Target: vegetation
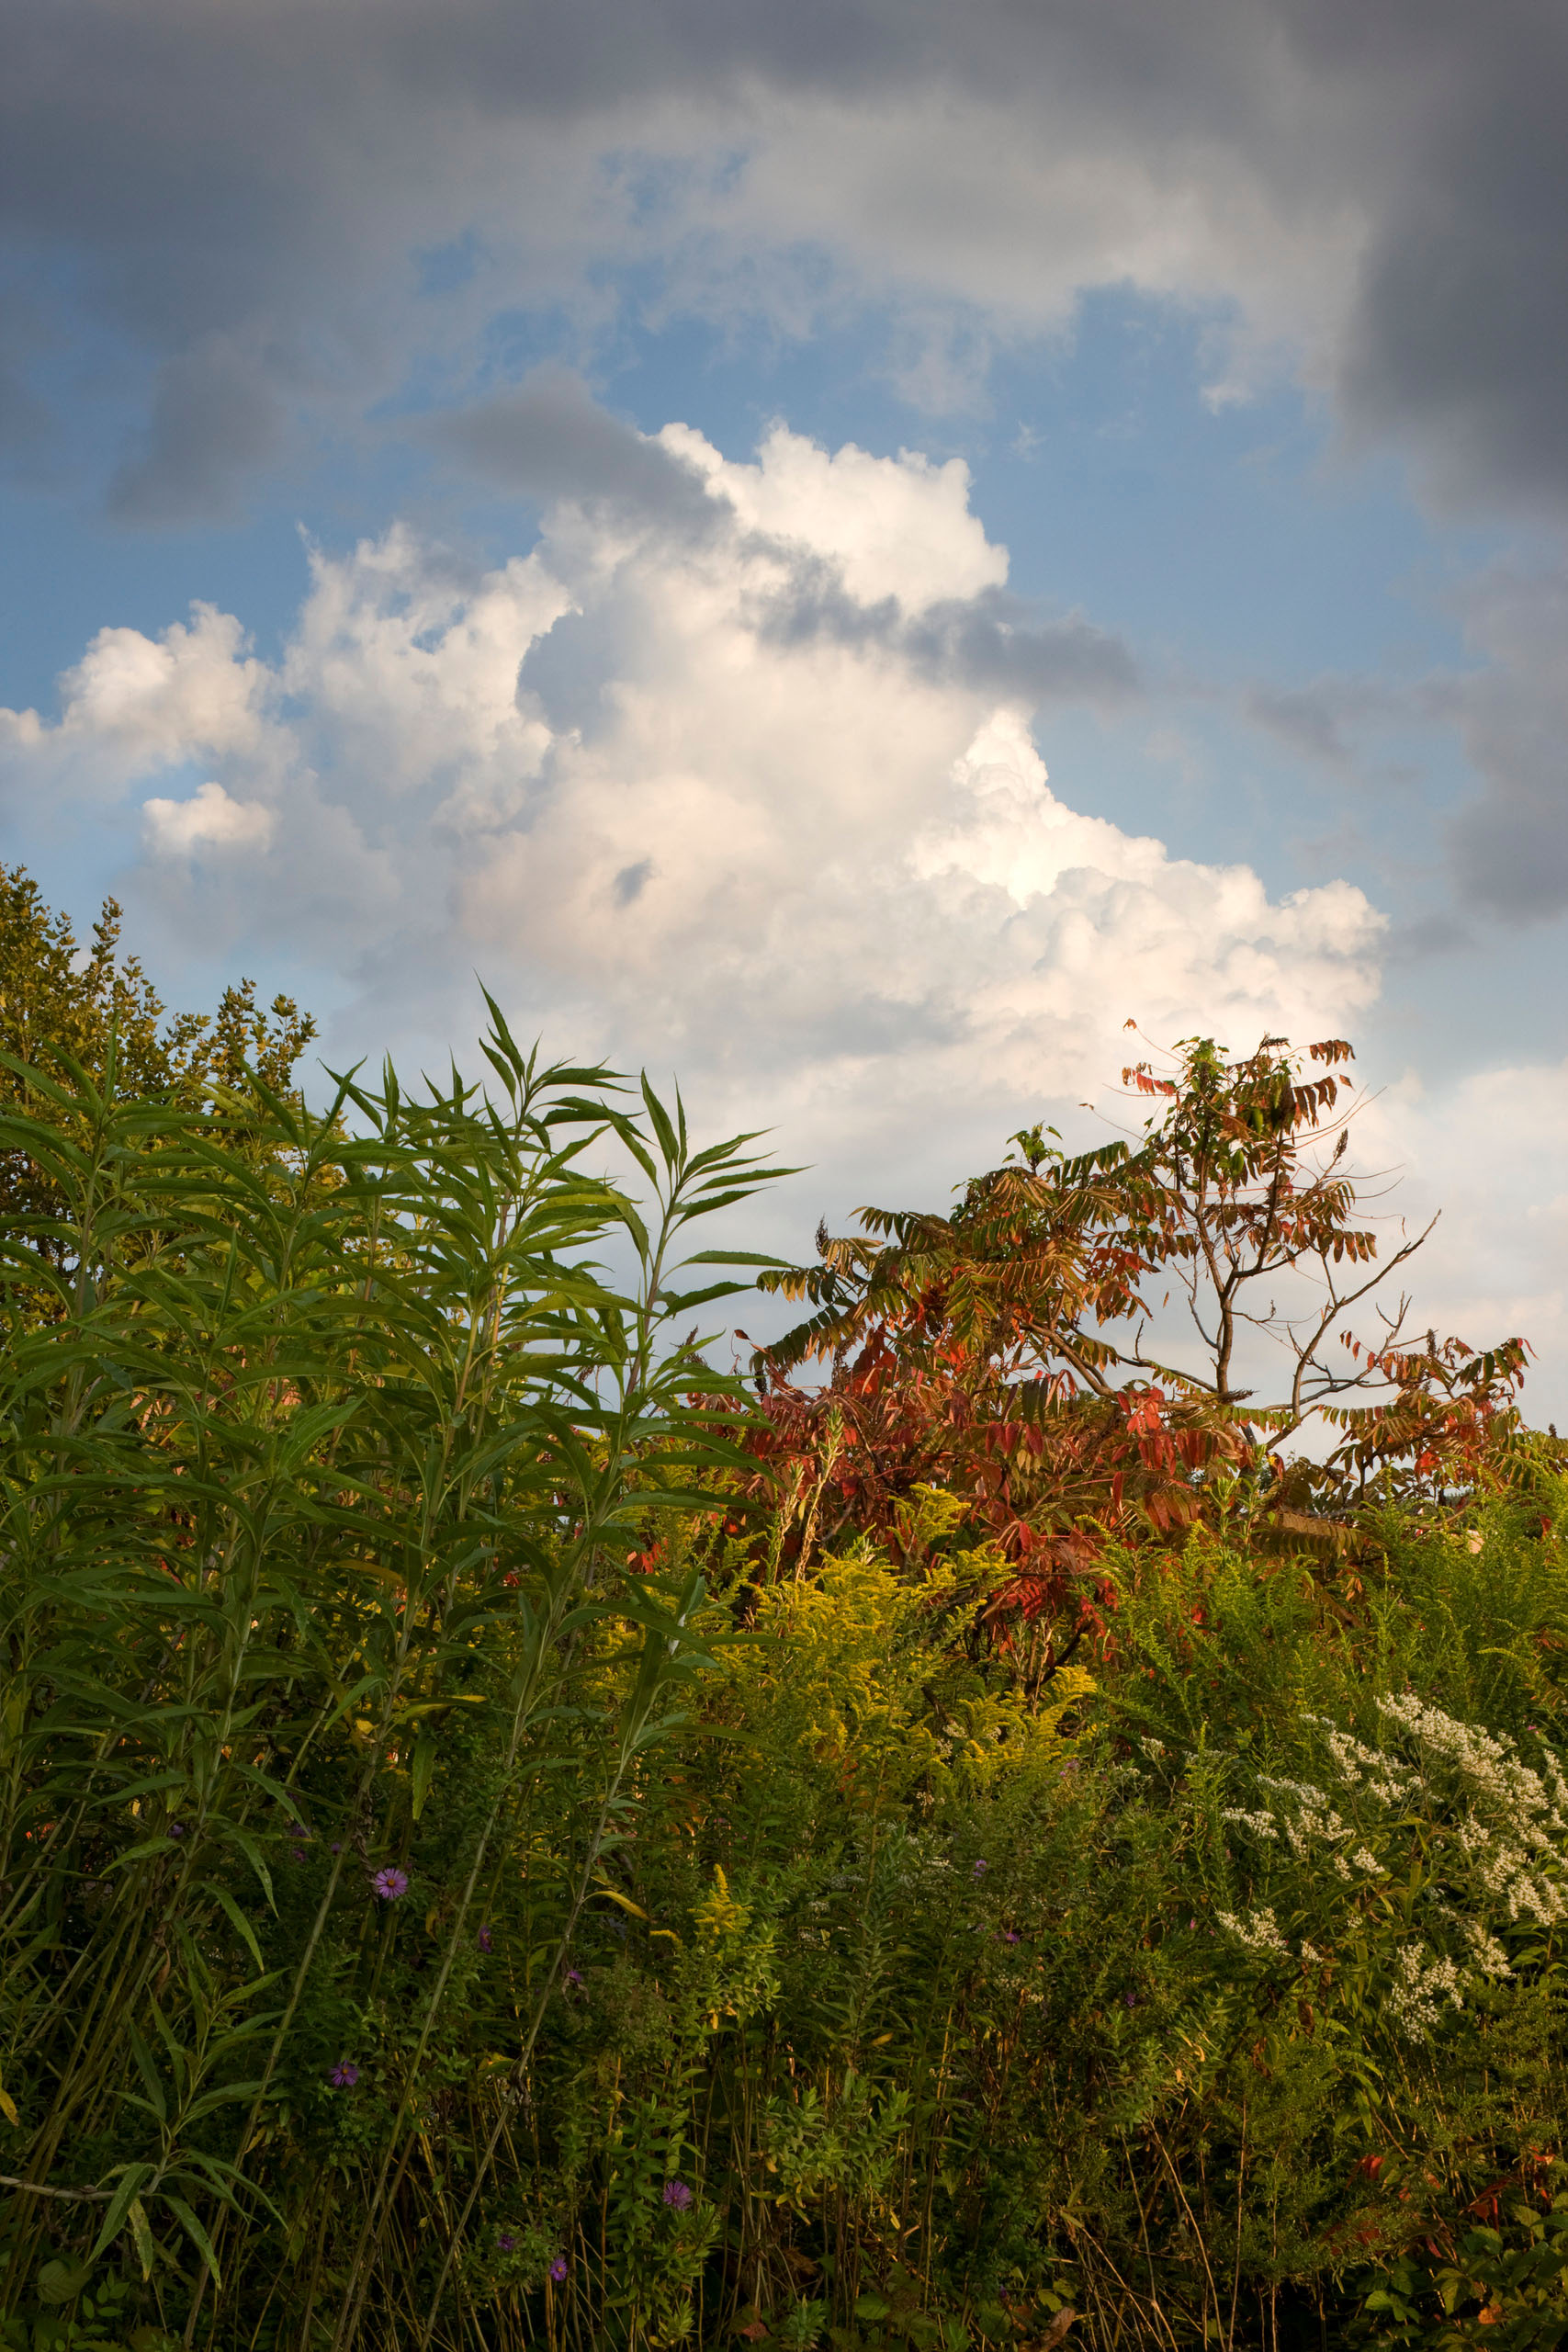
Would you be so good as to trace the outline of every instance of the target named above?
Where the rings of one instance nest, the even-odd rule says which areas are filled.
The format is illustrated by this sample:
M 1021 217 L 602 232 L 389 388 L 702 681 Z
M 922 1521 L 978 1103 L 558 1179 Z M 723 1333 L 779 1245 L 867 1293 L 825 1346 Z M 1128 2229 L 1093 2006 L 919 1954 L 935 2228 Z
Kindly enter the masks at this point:
M 289 1089 L 305 1023 L 168 1031 L 109 937 L 94 966 L 13 876 L 8 921 L 51 952 L 23 1033 L 8 978 L 0 1426 L 0 2343 L 70 2348 L 777 2346 L 784 2352 L 1038 2352 L 1039 2346 L 1552 2346 L 1568 2333 L 1568 2182 L 1562 2178 L 1568 1450 L 1520 1421 L 1522 1347 L 1407 1339 L 1408 1309 L 1371 1285 L 1409 1251 L 1381 1243 L 1344 1144 L 1344 1046 L 1230 1057 L 1204 1040 L 1128 1074 L 1151 1117 L 1132 1137 L 1076 1157 L 1034 1129 L 945 1216 L 875 1213 L 795 1270 L 694 1243 L 771 1175 L 747 1136 L 703 1148 L 651 1088 L 524 1055 L 492 1005 L 485 1090 L 340 1080 L 319 1110 Z M 713 1374 L 693 1329 L 753 1275 L 809 1310 L 739 1381 Z

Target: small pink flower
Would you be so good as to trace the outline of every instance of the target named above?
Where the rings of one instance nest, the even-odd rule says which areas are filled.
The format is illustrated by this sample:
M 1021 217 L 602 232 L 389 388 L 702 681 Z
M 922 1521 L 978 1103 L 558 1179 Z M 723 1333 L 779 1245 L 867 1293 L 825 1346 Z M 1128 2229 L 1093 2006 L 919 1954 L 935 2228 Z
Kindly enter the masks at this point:
M 357 2085 L 360 2070 L 355 2063 L 344 2061 L 338 2064 L 332 2071 L 330 2079 L 334 2086 L 352 2088 Z
M 373 1891 L 381 1901 L 389 1902 L 400 1898 L 408 1890 L 409 1881 L 406 1873 L 400 1869 L 389 1867 L 377 1872 L 371 1882 Z

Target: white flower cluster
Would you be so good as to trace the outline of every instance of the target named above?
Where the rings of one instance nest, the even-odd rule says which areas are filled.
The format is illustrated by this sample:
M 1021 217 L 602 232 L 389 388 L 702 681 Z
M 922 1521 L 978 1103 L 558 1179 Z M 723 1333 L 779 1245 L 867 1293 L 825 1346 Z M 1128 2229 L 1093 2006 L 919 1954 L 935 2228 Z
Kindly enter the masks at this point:
M 1378 1700 L 1381 1713 L 1416 1742 L 1427 1754 L 1446 1763 L 1483 1798 L 1517 1824 L 1521 1841 L 1536 1851 L 1547 1851 L 1568 1833 L 1568 1783 L 1553 1750 L 1543 1748 L 1544 1772 L 1538 1772 L 1525 1763 L 1508 1735 L 1495 1736 L 1480 1727 L 1461 1723 L 1408 1692 Z
M 1276 1842 L 1279 1835 L 1279 1826 L 1271 1814 L 1261 1811 L 1250 1811 L 1239 1809 L 1224 1809 L 1221 1816 L 1225 1822 L 1238 1823 L 1246 1826 L 1256 1836 L 1268 1842 Z
M 1473 1963 L 1483 1975 L 1491 1978 L 1511 1978 L 1514 1973 L 1502 1945 L 1475 1919 L 1464 1919 L 1459 1924 L 1471 1948 Z
M 1308 1714 L 1303 1719 L 1317 1727 L 1322 1733 L 1342 1787 L 1369 1794 L 1390 1809 L 1396 1807 L 1419 1786 L 1419 1775 L 1390 1754 L 1371 1749 L 1324 1717 Z
M 1506 1909 L 1510 1921 L 1527 1918 L 1546 1928 L 1568 1919 L 1568 1904 L 1561 1883 L 1547 1876 L 1535 1864 L 1540 1847 L 1530 1851 L 1473 1817 L 1457 1825 L 1456 1840 L 1470 1859 L 1480 1884 Z
M 1329 1802 L 1325 1792 L 1313 1784 L 1259 1774 L 1259 1785 L 1294 1802 L 1294 1812 L 1279 1817 L 1287 1843 L 1298 1859 L 1305 1859 L 1314 1845 L 1334 1845 L 1351 1836 L 1351 1831 Z
M 1422 1944 L 1403 1947 L 1396 1958 L 1397 1976 L 1389 1996 L 1389 2006 L 1411 2040 L 1423 2041 L 1438 2021 L 1445 1999 L 1456 2011 L 1463 2007 L 1458 1966 L 1451 1958 L 1436 1958 Z
M 1221 1926 L 1247 1950 L 1256 1953 L 1290 1956 L 1290 1947 L 1279 1929 L 1272 1908 L 1258 1907 L 1244 1917 L 1225 1911 L 1217 1915 Z
M 1568 1922 L 1568 1780 L 1555 1753 L 1546 1748 L 1539 1770 L 1525 1761 L 1513 1739 L 1457 1720 L 1410 1692 L 1377 1701 L 1387 1729 L 1405 1743 L 1405 1756 L 1372 1749 L 1337 1725 L 1313 1716 L 1328 1755 L 1327 1786 L 1260 1774 L 1267 1810 L 1226 1809 L 1222 1817 L 1303 1861 L 1325 1861 L 1341 1883 L 1385 1879 L 1389 1867 L 1376 1849 L 1393 1832 L 1432 1849 L 1437 1870 L 1421 1873 L 1428 1932 L 1449 1955 L 1418 1940 L 1399 1951 L 1387 2007 L 1403 2030 L 1413 2039 L 1427 2039 L 1447 2007 L 1460 2008 L 1464 1983 L 1513 1976 L 1507 1952 L 1495 1929 L 1525 1922 L 1548 1929 Z M 1247 1950 L 1259 1955 L 1290 1953 L 1271 1910 L 1257 1909 L 1243 1918 L 1221 1913 L 1221 1923 Z M 1467 1889 L 1459 1909 L 1438 1898 L 1443 1882 Z M 1310 1966 L 1321 1959 L 1312 1944 L 1303 1943 L 1302 1959 Z

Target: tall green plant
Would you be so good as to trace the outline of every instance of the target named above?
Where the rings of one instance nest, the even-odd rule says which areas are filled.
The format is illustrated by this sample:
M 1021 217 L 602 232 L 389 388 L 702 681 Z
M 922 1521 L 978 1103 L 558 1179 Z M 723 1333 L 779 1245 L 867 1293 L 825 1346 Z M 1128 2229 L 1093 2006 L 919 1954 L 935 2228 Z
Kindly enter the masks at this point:
M 378 2295 L 388 2221 L 422 2131 L 423 2066 L 445 2018 L 493 1839 L 549 1755 L 573 1651 L 602 1617 L 641 1625 L 647 1663 L 622 1706 L 579 1871 L 585 1884 L 620 1831 L 629 1761 L 648 1747 L 688 1668 L 687 1618 L 625 1590 L 626 1532 L 729 1453 L 687 1399 L 697 1359 L 673 1326 L 729 1287 L 723 1252 L 682 1252 L 688 1227 L 766 1179 L 745 1138 L 699 1152 L 645 1082 L 638 1125 L 607 1071 L 544 1066 L 519 1051 L 492 1004 L 491 1085 L 404 1093 L 389 1069 L 375 1090 L 347 1078 L 320 1114 L 253 1078 L 204 1111 L 120 1096 L 112 1046 L 100 1080 L 78 1061 L 25 1074 L 40 1115 L 14 1111 L 0 1137 L 47 1179 L 49 1213 L 17 1221 L 6 1237 L 0 1466 L 6 1679 L 0 1751 L 6 1995 L 0 2073 L 21 2134 L 4 2293 L 15 2299 L 56 2213 L 73 2199 L 102 2210 L 96 2253 L 123 2239 L 165 2309 L 192 2330 L 275 2211 L 255 2159 L 334 1916 L 358 1908 L 363 1988 L 374 1996 L 386 1964 L 369 1928 L 405 1896 L 410 1839 L 444 1796 L 445 1726 L 476 1701 L 490 1711 L 482 1803 L 468 1806 L 443 1872 L 452 1893 L 443 1952 L 417 2002 L 400 2090 L 336 2295 L 335 2341 L 350 2342 Z M 333 1853 L 300 1936 L 277 1933 L 279 1868 L 329 1844 Z M 654 1177 L 652 1218 L 588 1161 L 614 1148 Z M 620 1236 L 640 1273 L 628 1292 L 592 1261 Z M 582 1894 L 550 1931 L 556 1951 L 569 1939 Z

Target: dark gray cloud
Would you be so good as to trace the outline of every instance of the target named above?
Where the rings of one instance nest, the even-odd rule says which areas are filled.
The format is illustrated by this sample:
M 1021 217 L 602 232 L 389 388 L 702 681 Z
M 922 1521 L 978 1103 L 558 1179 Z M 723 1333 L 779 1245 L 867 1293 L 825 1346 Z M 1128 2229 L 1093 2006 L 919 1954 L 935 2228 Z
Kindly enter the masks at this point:
M 1489 667 L 1444 689 L 1439 701 L 1458 725 L 1472 763 L 1484 781 L 1484 791 L 1451 823 L 1450 843 L 1459 889 L 1472 903 L 1506 919 L 1540 919 L 1568 908 L 1568 572 L 1524 574 L 1510 571 L 1492 574 L 1470 600 L 1472 634 L 1491 659 Z
M 848 179 L 833 232 L 847 269 L 921 300 L 948 299 L 1028 311 L 1031 270 L 1070 233 L 1077 283 L 1126 275 L 1128 202 L 1145 205 L 1150 236 L 1196 199 L 1207 245 L 1150 281 L 1263 300 L 1275 247 L 1293 246 L 1274 327 L 1296 306 L 1351 429 L 1403 442 L 1447 495 L 1568 503 L 1568 8 L 1542 0 L 1191 0 L 1179 11 L 1121 0 L 447 0 L 323 8 L 299 0 L 5 1 L 0 195 L 13 243 L 53 273 L 62 317 L 121 333 L 167 367 L 149 443 L 119 479 L 121 510 L 150 516 L 226 495 L 221 477 L 259 462 L 276 444 L 259 404 L 302 399 L 296 353 L 367 403 L 396 388 L 423 334 L 412 255 L 479 228 L 512 241 L 496 306 L 561 297 L 620 259 L 659 260 L 663 222 L 691 269 L 693 217 L 679 208 L 681 152 L 701 177 L 715 156 L 745 157 L 803 106 L 823 106 L 822 156 L 852 138 L 855 105 L 908 152 L 872 202 Z M 936 221 L 921 147 L 945 102 L 998 109 L 989 142 Z M 251 413 L 232 414 L 200 355 L 216 336 L 254 351 Z M 611 200 L 609 182 L 646 139 L 674 176 Z M 1031 199 L 1041 158 L 1074 164 L 1062 222 Z M 796 234 L 785 197 L 747 233 L 784 254 Z M 768 261 L 753 252 L 753 296 Z
M 147 426 L 109 482 L 107 503 L 115 519 L 132 524 L 177 525 L 231 513 L 242 481 L 277 451 L 287 434 L 287 412 L 254 356 L 218 336 L 168 361 L 161 371 Z
M 1303 47 L 1326 55 L 1341 77 L 1366 63 L 1384 87 L 1391 151 L 1341 371 L 1340 390 L 1348 413 L 1363 428 L 1407 435 L 1420 447 L 1439 489 L 1455 496 L 1568 502 L 1568 405 L 1561 392 L 1568 360 L 1568 14 L 1558 0 L 1515 0 L 1481 11 L 1461 0 L 1366 8 L 1339 5 L 1322 10 L 1326 28 L 1314 36 L 1314 6 L 1300 1 Z M 1392 80 L 1394 71 L 1410 76 L 1403 104 Z
M 580 377 L 563 369 L 540 369 L 514 392 L 430 422 L 420 429 L 423 437 L 488 480 L 545 503 L 567 500 L 609 504 L 682 537 L 706 537 L 722 520 L 727 509 L 708 495 L 697 469 L 599 406 Z
M 1123 639 L 1097 627 L 1077 613 L 1043 620 L 1033 605 L 1004 589 L 988 588 L 969 598 L 941 601 L 909 616 L 893 597 L 867 605 L 848 594 L 835 565 L 794 550 L 788 586 L 753 600 L 750 617 L 763 640 L 784 645 L 830 641 L 858 650 L 875 645 L 898 655 L 933 683 L 959 684 L 1032 703 L 1062 697 L 1104 704 L 1125 702 L 1142 691 L 1137 662 Z

